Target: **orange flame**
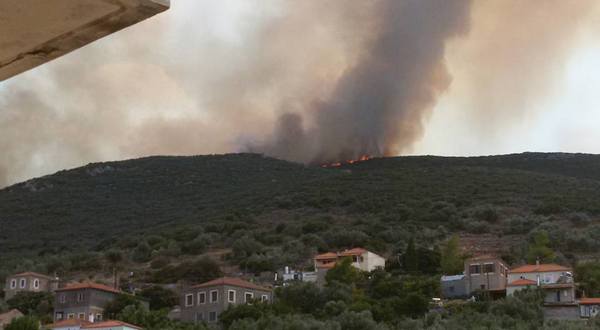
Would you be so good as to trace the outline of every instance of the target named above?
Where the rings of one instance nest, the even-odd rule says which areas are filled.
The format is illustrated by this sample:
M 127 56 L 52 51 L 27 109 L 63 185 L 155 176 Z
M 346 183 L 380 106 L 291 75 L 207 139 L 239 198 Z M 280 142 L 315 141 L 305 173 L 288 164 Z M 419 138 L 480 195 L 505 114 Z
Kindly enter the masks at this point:
M 360 162 L 367 161 L 371 159 L 373 159 L 368 155 L 364 155 L 356 159 L 354 159 L 341 162 L 330 163 L 326 164 L 322 164 L 321 167 L 326 168 L 336 167 L 340 167 L 347 164 L 348 165 L 354 164 Z

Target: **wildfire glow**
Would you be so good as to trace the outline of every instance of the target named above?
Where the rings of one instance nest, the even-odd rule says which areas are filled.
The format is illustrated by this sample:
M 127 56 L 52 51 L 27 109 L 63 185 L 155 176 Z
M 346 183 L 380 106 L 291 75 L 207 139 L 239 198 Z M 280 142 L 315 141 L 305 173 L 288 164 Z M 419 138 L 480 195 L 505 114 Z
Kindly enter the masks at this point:
M 365 161 L 372 159 L 372 157 L 368 155 L 363 155 L 357 159 L 342 161 L 344 162 L 337 162 L 325 164 L 322 164 L 321 167 L 325 168 L 340 167 L 343 165 L 349 165 Z

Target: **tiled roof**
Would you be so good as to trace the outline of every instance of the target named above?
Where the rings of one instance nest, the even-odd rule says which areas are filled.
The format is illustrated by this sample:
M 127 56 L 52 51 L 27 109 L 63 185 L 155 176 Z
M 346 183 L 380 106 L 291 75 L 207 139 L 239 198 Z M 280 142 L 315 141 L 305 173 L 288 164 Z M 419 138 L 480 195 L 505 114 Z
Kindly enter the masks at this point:
M 369 252 L 368 251 L 362 248 L 352 248 L 354 249 L 346 250 L 340 253 L 341 256 L 350 256 L 361 255 L 367 252 Z
M 84 326 L 90 324 L 91 324 L 91 322 L 83 320 L 77 319 L 68 319 L 60 321 L 59 321 L 53 324 L 47 325 L 46 328 L 51 329 L 67 327 L 74 326 Z
M 57 292 L 65 291 L 69 291 L 85 289 L 92 289 L 109 292 L 114 293 L 121 293 L 121 291 L 112 287 L 105 285 L 96 283 L 87 282 L 83 283 L 70 284 L 63 288 L 58 288 Z
M 540 264 L 538 265 L 526 265 L 522 266 L 509 270 L 509 273 L 524 273 L 545 272 L 568 271 L 572 271 L 572 269 L 568 267 L 563 266 L 556 264 Z
M 134 325 L 119 321 L 115 321 L 109 320 L 109 321 L 93 323 L 86 325 L 81 327 L 81 329 L 92 329 L 101 328 L 120 327 L 124 326 L 130 328 L 142 330 L 142 328 Z
M 50 280 L 54 279 L 53 278 L 47 275 L 42 274 L 34 272 L 25 272 L 17 274 L 16 274 L 11 277 L 19 277 L 32 276 L 36 277 L 45 278 Z
M 329 259 L 334 259 L 338 257 L 338 256 L 336 253 L 332 252 L 326 252 L 328 253 L 320 254 L 314 257 L 314 259 L 318 260 Z
M 217 279 L 211 281 L 200 284 L 193 286 L 193 288 L 199 288 L 216 286 L 225 285 L 245 288 L 266 291 L 271 291 L 271 289 L 264 287 L 259 286 L 253 283 L 238 278 L 225 277 Z
M 579 303 L 583 305 L 600 305 L 600 298 L 581 298 Z
M 8 312 L 1 314 L 0 315 L 0 327 L 1 329 L 2 325 L 10 323 L 12 320 L 12 319 L 23 316 L 23 315 L 20 311 L 16 309 L 13 309 Z
M 517 280 L 507 284 L 509 286 L 520 286 L 533 285 L 537 285 L 537 282 L 532 280 L 526 279 L 521 279 Z

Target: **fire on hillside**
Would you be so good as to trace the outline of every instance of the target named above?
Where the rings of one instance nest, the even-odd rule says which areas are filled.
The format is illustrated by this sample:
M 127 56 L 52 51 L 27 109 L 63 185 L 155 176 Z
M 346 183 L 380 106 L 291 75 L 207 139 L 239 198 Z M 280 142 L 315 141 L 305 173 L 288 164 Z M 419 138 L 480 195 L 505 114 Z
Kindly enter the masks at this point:
M 372 157 L 368 155 L 364 155 L 356 159 L 348 160 L 340 162 L 329 163 L 323 164 L 320 166 L 323 168 L 331 168 L 340 167 L 343 165 L 349 165 L 365 161 L 372 159 Z

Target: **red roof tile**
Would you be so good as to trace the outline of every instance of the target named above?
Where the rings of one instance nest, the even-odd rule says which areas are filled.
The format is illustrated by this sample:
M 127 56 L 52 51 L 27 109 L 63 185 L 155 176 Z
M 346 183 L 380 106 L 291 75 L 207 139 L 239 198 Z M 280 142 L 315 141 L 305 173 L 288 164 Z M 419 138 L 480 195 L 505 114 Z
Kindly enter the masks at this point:
M 90 324 L 91 324 L 91 322 L 83 320 L 77 319 L 68 319 L 60 321 L 59 321 L 53 324 L 47 325 L 46 328 L 51 329 L 66 327 L 73 326 L 84 326 Z
M 85 289 L 92 289 L 109 292 L 114 293 L 122 293 L 121 291 L 112 287 L 105 285 L 96 283 L 86 282 L 84 283 L 80 283 L 70 284 L 63 288 L 58 288 L 57 292 L 65 291 L 69 291 Z
M 271 289 L 264 287 L 259 286 L 253 283 L 238 278 L 225 277 L 217 279 L 211 281 L 200 284 L 193 286 L 193 288 L 199 288 L 216 286 L 225 285 L 245 288 L 266 291 L 271 291 Z
M 537 285 L 537 282 L 532 280 L 526 279 L 520 279 L 507 284 L 509 286 L 520 286 L 533 285 Z
M 135 329 L 139 329 L 142 330 L 142 328 L 138 326 L 126 323 L 121 321 L 117 321 L 109 320 L 109 321 L 93 323 L 81 327 L 81 329 L 89 329 L 104 328 L 115 327 L 119 327 L 123 326 Z
M 362 248 L 352 248 L 354 249 L 346 250 L 340 253 L 341 256 L 352 256 L 361 255 L 367 252 L 369 252 L 368 251 Z
M 556 264 L 542 264 L 538 265 L 526 265 L 522 266 L 509 270 L 509 273 L 524 273 L 543 272 L 547 272 L 568 271 L 572 271 L 572 269 L 568 267 L 563 266 Z
M 580 304 L 583 305 L 600 305 L 600 298 L 581 298 L 580 300 Z
M 16 277 L 32 276 L 37 277 L 44 278 L 52 280 L 53 278 L 47 275 L 42 274 L 33 272 L 25 272 L 17 274 L 11 276 Z
M 335 253 L 333 252 L 326 252 L 328 253 L 320 254 L 314 257 L 314 259 L 318 260 L 331 259 L 335 259 L 339 256 Z

